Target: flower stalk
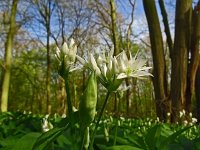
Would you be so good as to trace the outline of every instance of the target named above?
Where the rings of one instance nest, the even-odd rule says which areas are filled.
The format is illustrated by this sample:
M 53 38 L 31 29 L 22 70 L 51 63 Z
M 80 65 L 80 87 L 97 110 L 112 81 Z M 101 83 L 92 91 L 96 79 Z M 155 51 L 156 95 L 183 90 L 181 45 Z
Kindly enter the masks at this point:
M 93 150 L 94 137 L 95 137 L 97 130 L 99 126 L 100 121 L 102 117 L 104 111 L 108 100 L 111 93 L 108 91 L 105 99 L 102 107 L 97 120 L 94 131 L 93 132 L 91 139 L 91 144 L 90 142 L 89 150 Z

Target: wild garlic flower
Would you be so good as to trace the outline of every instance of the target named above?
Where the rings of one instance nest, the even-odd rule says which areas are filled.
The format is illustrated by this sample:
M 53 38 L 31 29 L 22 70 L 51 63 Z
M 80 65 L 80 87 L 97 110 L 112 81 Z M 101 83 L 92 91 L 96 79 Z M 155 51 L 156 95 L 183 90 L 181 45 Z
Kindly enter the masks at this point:
M 192 118 L 192 123 L 194 124 L 198 122 L 199 121 L 195 118 Z
M 76 57 L 77 50 L 77 46 L 72 38 L 69 45 L 66 44 L 68 43 L 64 43 L 61 49 L 60 50 L 57 46 L 56 51 L 55 57 L 57 58 L 57 59 L 59 63 L 59 72 L 61 76 L 66 72 L 64 71 L 71 72 L 77 69 L 78 69 L 78 68 L 74 66 L 74 64 Z
M 48 121 L 48 119 L 49 115 L 46 115 L 42 120 L 42 128 L 43 132 L 46 132 L 52 129 L 53 129 L 53 124 L 52 126 L 51 122 Z
M 137 57 L 137 55 L 133 58 L 130 52 L 129 57 L 130 57 L 129 60 L 124 50 L 121 54 L 120 52 L 119 59 L 120 73 L 117 77 L 117 79 L 121 79 L 130 77 L 141 78 L 145 76 L 153 76 L 147 71 L 152 67 L 146 67 L 145 64 L 146 62 L 143 60 L 135 58 Z
M 152 67 L 146 67 L 145 65 L 145 61 L 136 59 L 136 57 L 134 58 L 133 59 L 131 53 L 129 60 L 125 52 L 126 51 L 121 52 L 118 56 L 113 56 L 114 50 L 112 49 L 107 55 L 104 53 L 100 55 L 99 55 L 96 60 L 93 54 L 89 54 L 89 61 L 87 61 L 81 57 L 77 56 L 77 58 L 81 64 L 85 66 L 90 68 L 91 70 L 95 70 L 97 75 L 99 76 L 100 81 L 105 88 L 109 91 L 111 92 L 116 91 L 121 84 L 124 78 L 132 77 L 143 78 L 141 77 L 152 75 L 147 71 Z

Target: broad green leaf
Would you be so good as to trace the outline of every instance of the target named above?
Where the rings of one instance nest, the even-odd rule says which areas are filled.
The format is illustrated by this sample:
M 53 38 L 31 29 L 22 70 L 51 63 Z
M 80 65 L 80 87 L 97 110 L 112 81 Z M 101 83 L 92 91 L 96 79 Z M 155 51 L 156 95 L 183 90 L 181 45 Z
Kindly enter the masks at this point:
M 41 134 L 40 133 L 32 132 L 30 133 L 29 133 L 20 138 L 13 147 L 12 150 L 31 150 L 34 144 L 37 139 Z
M 1 139 L 0 142 L 0 147 L 3 147 L 3 149 L 12 149 L 13 146 L 19 138 L 20 137 L 14 136 L 10 136 L 4 139 Z
M 156 125 L 154 126 L 147 131 L 147 134 L 146 134 L 144 139 L 146 144 L 148 147 L 148 149 L 153 150 L 157 149 L 156 148 L 157 142 L 161 134 L 161 125 Z
M 161 143 L 159 149 L 165 150 L 165 148 L 166 150 L 170 142 L 174 141 L 175 139 L 185 131 L 192 127 L 193 126 L 188 126 L 190 127 L 186 127 L 177 131 L 171 135 L 169 136 L 164 140 L 163 139 L 162 145 Z
M 66 145 L 72 145 L 72 143 L 66 136 L 62 135 L 61 135 L 56 139 L 58 140 L 56 140 L 59 146 L 64 147 Z
M 59 136 L 68 128 L 68 124 L 67 126 L 60 128 L 54 128 L 50 130 L 49 131 L 42 134 L 37 140 L 34 145 L 32 150 L 42 150 L 46 149 L 49 145 L 50 144 Z
M 144 148 L 145 148 L 145 144 L 143 138 L 139 136 L 136 134 L 132 135 L 128 135 L 125 137 L 130 143 L 131 141 L 131 144 L 137 147 Z

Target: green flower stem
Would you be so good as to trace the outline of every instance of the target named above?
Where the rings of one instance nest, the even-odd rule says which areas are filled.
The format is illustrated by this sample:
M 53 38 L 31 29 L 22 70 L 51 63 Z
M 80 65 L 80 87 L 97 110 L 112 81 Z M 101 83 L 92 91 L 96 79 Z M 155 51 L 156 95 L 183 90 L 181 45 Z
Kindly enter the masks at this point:
M 116 122 L 115 131 L 114 139 L 113 146 L 117 145 L 116 144 L 117 137 L 118 131 L 118 124 Z
M 66 76 L 64 80 L 65 80 L 65 86 L 67 97 L 67 102 L 68 112 L 70 120 L 72 119 L 72 113 L 73 113 L 72 109 L 72 105 L 70 91 L 69 83 L 68 76 Z
M 94 132 L 93 132 L 90 145 L 89 150 L 92 150 L 93 149 L 94 137 L 97 131 L 97 129 L 99 125 L 99 123 L 103 114 L 105 107 L 109 98 L 111 92 L 108 91 L 104 102 L 100 112 L 99 116 L 97 120 L 97 122 L 95 126 Z
M 72 139 L 73 143 L 76 143 L 77 141 L 77 139 L 75 131 L 75 125 L 74 127 L 75 123 L 74 123 L 75 121 L 73 115 L 72 105 L 71 98 L 70 90 L 69 81 L 68 74 L 67 74 L 64 79 L 65 81 L 65 86 L 67 97 L 67 103 L 69 118 L 70 123 L 71 127 L 71 131 Z M 73 144 L 72 147 L 73 150 L 78 149 L 76 148 L 77 144 Z

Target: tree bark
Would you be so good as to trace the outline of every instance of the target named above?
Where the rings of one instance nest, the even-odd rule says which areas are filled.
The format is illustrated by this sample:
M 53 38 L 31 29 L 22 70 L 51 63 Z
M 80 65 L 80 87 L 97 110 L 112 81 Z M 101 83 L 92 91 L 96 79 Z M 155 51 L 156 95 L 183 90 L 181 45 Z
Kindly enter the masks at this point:
M 166 100 L 168 99 L 166 74 L 166 67 L 164 55 L 163 39 L 162 37 L 160 25 L 158 16 L 154 0 L 143 0 L 143 3 L 146 16 L 148 24 L 149 32 L 150 36 L 151 48 L 153 59 L 153 83 L 155 95 L 156 107 L 156 111 L 157 115 L 161 120 L 165 120 L 166 118 L 167 109 Z
M 1 111 L 3 112 L 7 112 L 8 108 L 8 97 L 10 81 L 11 70 L 12 60 L 12 51 L 14 38 L 16 31 L 16 23 L 15 16 L 16 18 L 17 8 L 18 0 L 13 0 L 12 5 L 10 19 L 10 25 L 6 41 L 5 46 L 4 64 L 4 68 L 3 79 L 2 87 L 1 104 Z
M 171 90 L 172 110 L 171 121 L 175 123 L 178 119 L 178 115 L 180 110 L 182 109 L 185 102 L 186 83 L 187 77 L 187 73 L 188 53 L 188 49 L 190 44 L 190 40 L 191 20 L 191 16 L 192 0 L 177 0 L 176 2 L 176 6 L 175 27 L 175 33 L 174 50 L 172 54 L 172 60 L 171 81 Z
M 51 80 L 51 67 L 50 52 L 50 39 L 51 33 L 50 29 L 51 9 L 51 1 L 48 1 L 47 7 L 46 18 L 47 18 L 46 20 L 46 24 L 47 40 L 46 46 L 47 52 L 47 76 L 46 80 L 47 96 L 46 94 L 47 98 L 47 106 L 46 110 L 49 115 L 51 112 L 51 101 L 50 103 L 51 95 L 51 84 L 50 86 Z
M 192 30 L 190 52 L 191 56 L 190 60 L 188 64 L 189 68 L 188 69 L 187 82 L 186 97 L 186 101 L 185 108 L 187 113 L 191 112 L 191 103 L 192 103 L 191 99 L 194 92 L 194 88 L 196 73 L 198 68 L 199 62 L 199 54 L 200 30 L 200 9 L 197 8 L 200 8 L 200 0 L 198 5 L 194 7 L 192 18 Z
M 197 111 L 196 116 L 199 124 L 200 122 L 200 91 L 199 93 L 200 89 L 200 60 L 199 63 L 196 75 L 195 82 L 195 90 L 196 104 L 196 113 Z
M 173 44 L 170 31 L 170 27 L 169 26 L 167 14 L 163 0 L 159 0 L 158 3 L 159 1 L 160 10 L 161 8 L 161 13 L 163 18 L 163 22 L 165 30 L 166 38 L 167 38 L 167 42 L 169 49 L 170 58 L 173 56 L 171 56 L 173 48 Z
M 116 11 L 115 4 L 115 0 L 110 0 L 111 14 L 111 21 L 112 25 L 111 29 L 112 39 L 114 47 L 114 54 L 115 56 L 120 53 L 119 46 L 118 33 L 117 26 Z

